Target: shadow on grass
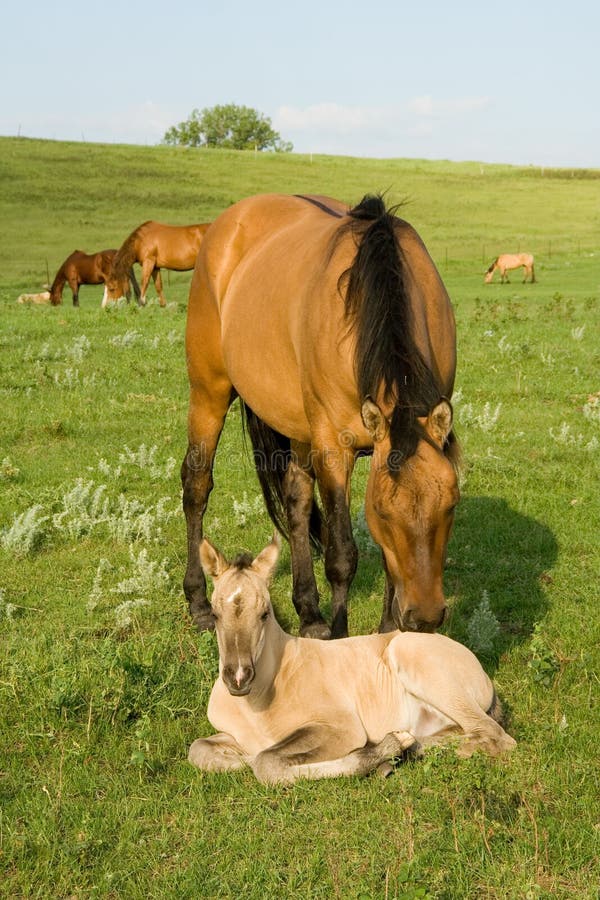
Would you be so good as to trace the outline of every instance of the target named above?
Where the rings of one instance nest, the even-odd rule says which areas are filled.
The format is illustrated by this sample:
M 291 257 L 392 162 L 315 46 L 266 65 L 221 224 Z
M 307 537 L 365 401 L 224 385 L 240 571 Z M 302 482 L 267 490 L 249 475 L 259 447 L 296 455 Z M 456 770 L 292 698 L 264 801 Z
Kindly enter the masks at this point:
M 555 564 L 558 548 L 554 534 L 547 526 L 511 508 L 504 499 L 495 497 L 467 497 L 462 499 L 457 510 L 455 525 L 449 549 L 445 581 L 447 595 L 456 597 L 445 632 L 463 643 L 468 643 L 468 622 L 486 592 L 491 610 L 500 623 L 500 633 L 496 643 L 494 656 L 498 657 L 513 645 L 528 639 L 535 625 L 547 611 L 549 601 L 544 585 L 552 580 L 549 572 Z

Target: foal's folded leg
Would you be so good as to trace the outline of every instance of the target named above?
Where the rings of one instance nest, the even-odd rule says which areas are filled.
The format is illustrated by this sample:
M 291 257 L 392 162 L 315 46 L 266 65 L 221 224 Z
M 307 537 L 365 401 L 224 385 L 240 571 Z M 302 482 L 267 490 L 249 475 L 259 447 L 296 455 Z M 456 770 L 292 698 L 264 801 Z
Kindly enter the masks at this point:
M 218 733 L 209 737 L 196 739 L 191 745 L 188 754 L 188 761 L 203 771 L 232 771 L 240 769 L 247 765 L 247 759 L 242 749 L 230 735 L 223 733 Z
M 308 726 L 295 732 L 283 741 L 259 754 L 248 762 L 257 778 L 266 783 L 291 783 L 300 778 L 313 779 L 368 774 L 383 764 L 402 754 L 416 743 L 414 736 L 407 732 L 393 732 L 386 735 L 381 742 L 374 744 L 367 741 L 364 745 L 341 756 L 332 754 L 333 758 L 323 758 L 328 746 L 332 744 L 332 739 L 341 738 L 328 726 Z

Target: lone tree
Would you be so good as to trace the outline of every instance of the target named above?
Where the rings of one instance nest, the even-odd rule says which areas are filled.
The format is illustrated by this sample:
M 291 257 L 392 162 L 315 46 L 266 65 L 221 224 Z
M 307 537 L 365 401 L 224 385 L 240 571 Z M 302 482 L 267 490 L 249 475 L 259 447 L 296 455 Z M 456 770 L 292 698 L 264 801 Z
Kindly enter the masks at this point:
M 252 108 L 230 104 L 226 104 L 200 110 L 194 109 L 187 120 L 167 130 L 163 138 L 163 143 L 173 145 L 217 147 L 241 150 L 273 150 L 279 152 L 290 152 L 293 148 L 292 144 L 281 140 L 280 136 L 272 127 L 270 119 Z

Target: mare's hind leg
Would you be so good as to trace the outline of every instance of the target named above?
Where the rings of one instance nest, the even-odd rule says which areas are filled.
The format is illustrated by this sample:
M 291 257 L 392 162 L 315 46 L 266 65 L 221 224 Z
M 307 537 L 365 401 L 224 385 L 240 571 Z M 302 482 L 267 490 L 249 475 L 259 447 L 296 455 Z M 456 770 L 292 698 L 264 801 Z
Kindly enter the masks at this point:
M 331 633 L 320 612 L 318 591 L 314 574 L 310 541 L 310 518 L 314 500 L 314 477 L 308 465 L 301 447 L 294 443 L 293 448 L 298 459 L 292 459 L 287 467 L 283 481 L 283 487 L 289 534 L 293 587 L 293 602 L 300 621 L 300 635 L 307 637 L 326 639 L 330 637 Z
M 291 783 L 301 778 L 313 780 L 330 777 L 367 775 L 415 745 L 415 737 L 408 732 L 393 732 L 388 734 L 377 744 L 367 742 L 348 753 L 330 758 L 327 749 L 335 755 L 335 743 L 341 736 L 347 741 L 340 727 L 310 725 L 298 730 L 277 744 L 267 749 L 248 761 L 256 776 L 261 782 L 271 784 Z
M 199 546 L 203 536 L 203 518 L 213 484 L 212 472 L 215 453 L 228 408 L 233 398 L 232 389 L 229 385 L 210 394 L 202 390 L 191 388 L 190 395 L 188 434 L 188 448 L 181 467 L 181 475 L 183 491 L 183 507 L 186 519 L 187 537 L 187 565 L 184 580 L 184 590 L 192 619 L 199 630 L 214 629 L 214 622 L 210 606 L 207 599 L 206 580 L 200 563 Z
M 155 268 L 152 272 L 152 279 L 153 279 L 156 291 L 159 296 L 160 307 L 165 307 L 167 302 L 163 292 L 163 285 L 161 273 L 159 268 Z
M 218 772 L 239 770 L 247 765 L 247 761 L 242 749 L 237 743 L 232 736 L 224 733 L 219 733 L 205 738 L 200 738 L 194 741 L 190 747 L 188 755 L 188 761 L 203 771 L 218 771 Z

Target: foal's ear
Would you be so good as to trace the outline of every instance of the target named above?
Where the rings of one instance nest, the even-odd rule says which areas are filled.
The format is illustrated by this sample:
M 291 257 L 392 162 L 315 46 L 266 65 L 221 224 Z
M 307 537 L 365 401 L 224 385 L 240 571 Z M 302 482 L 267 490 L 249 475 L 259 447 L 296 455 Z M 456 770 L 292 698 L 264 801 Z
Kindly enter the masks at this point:
M 450 402 L 444 397 L 429 414 L 427 421 L 427 431 L 439 446 L 443 448 L 452 428 L 453 420 L 453 410 Z
M 278 532 L 275 532 L 272 539 L 271 543 L 259 553 L 252 563 L 251 569 L 265 581 L 269 581 L 273 573 L 277 563 L 281 547 L 281 538 Z
M 214 579 L 219 578 L 228 567 L 229 569 L 229 564 L 227 560 L 219 550 L 212 545 L 208 539 L 204 538 L 200 544 L 199 551 L 200 560 L 204 573 Z
M 375 442 L 379 442 L 384 439 L 388 431 L 388 423 L 379 407 L 375 404 L 371 398 L 367 398 L 363 403 L 361 409 L 361 418 L 366 429 Z

